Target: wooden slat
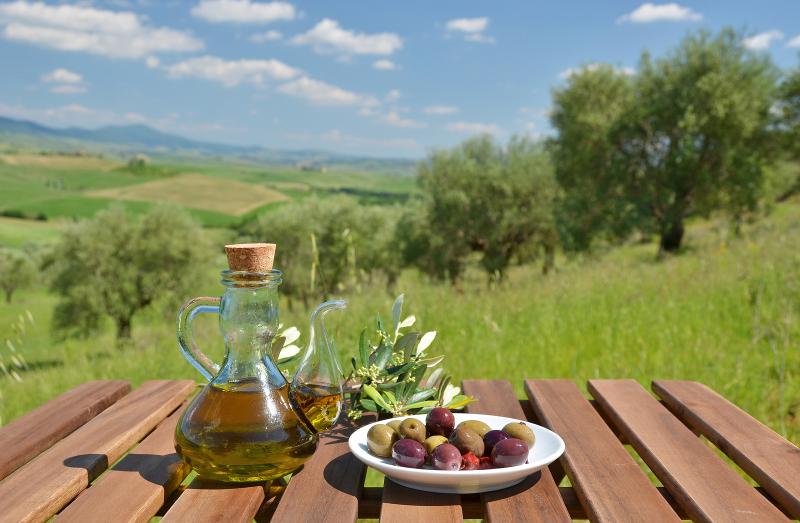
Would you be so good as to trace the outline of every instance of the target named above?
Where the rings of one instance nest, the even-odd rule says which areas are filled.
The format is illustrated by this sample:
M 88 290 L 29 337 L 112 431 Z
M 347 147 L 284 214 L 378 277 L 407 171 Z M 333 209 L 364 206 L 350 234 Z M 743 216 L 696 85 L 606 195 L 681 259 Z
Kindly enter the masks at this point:
M 40 407 L 22 416 L 0 429 L 0 480 L 37 455 L 81 426 L 121 398 L 130 391 L 130 384 L 125 381 L 91 381 L 78 386 L 51 400 Z
M 333 430 L 320 435 L 319 446 L 314 455 L 290 481 L 274 513 L 272 522 L 296 522 L 355 521 L 358 513 L 358 501 L 362 491 L 365 472 L 365 466 L 350 453 L 348 446 L 348 436 L 358 427 L 350 422 L 345 421 Z M 373 420 L 369 418 L 360 422 L 366 423 Z
M 265 485 L 236 486 L 210 482 L 205 482 L 199 479 L 195 479 L 162 518 L 163 523 L 176 522 L 209 523 L 223 522 L 230 523 L 248 523 L 253 519 L 265 497 Z
M 678 522 L 679 518 L 618 440 L 611 430 L 573 382 L 569 380 L 526 380 L 525 385 L 526 391 L 538 418 L 542 423 L 561 436 L 565 442 L 566 450 L 561 460 L 579 499 L 590 520 L 615 522 L 624 520 L 658 522 L 663 521 Z
M 100 521 L 112 514 L 115 522 L 145 522 L 150 520 L 188 473 L 190 469 L 175 452 L 174 439 L 175 427 L 186 406 L 184 405 L 164 421 L 131 452 L 124 457 L 79 496 L 58 515 L 58 523 Z
M 786 517 L 764 497 L 758 493 L 663 406 L 634 380 L 590 380 L 589 390 L 605 413 L 625 436 L 641 457 L 692 519 L 696 521 L 786 521 Z
M 91 481 L 149 432 L 182 402 L 195 386 L 192 380 L 178 381 L 150 381 L 123 398 L 67 437 L 0 482 L 0 522 L 42 521 L 53 515 L 88 486 Z
M 690 381 L 654 381 L 652 387 L 672 412 L 692 428 L 710 440 L 762 486 L 786 512 L 796 519 L 800 519 L 800 449 L 755 419 L 719 394 L 703 384 Z
M 563 502 L 557 486 L 549 470 L 546 466 L 538 473 L 531 476 L 519 485 L 503 490 L 481 494 L 487 518 L 492 521 L 570 521 L 570 516 Z M 467 412 L 496 415 L 525 420 L 525 413 L 521 407 L 511 384 L 507 381 L 465 380 L 462 385 L 464 393 L 473 396 L 478 400 L 467 406 Z
M 380 522 L 385 523 L 431 522 L 454 523 L 463 521 L 463 517 L 461 505 L 461 496 L 453 494 L 438 494 L 420 491 L 402 486 L 386 478 L 384 484 L 380 514 Z

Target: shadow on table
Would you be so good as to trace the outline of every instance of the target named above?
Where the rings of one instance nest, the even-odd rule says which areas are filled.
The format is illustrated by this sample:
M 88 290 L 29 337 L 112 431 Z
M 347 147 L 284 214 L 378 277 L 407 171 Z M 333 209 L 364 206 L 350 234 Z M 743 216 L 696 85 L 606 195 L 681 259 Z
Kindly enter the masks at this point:
M 138 473 L 144 479 L 154 484 L 164 486 L 170 479 L 175 477 L 175 472 L 178 468 L 186 466 L 175 452 L 165 455 L 142 454 L 130 453 L 113 465 L 112 470 L 117 471 Z M 91 481 L 108 468 L 107 456 L 100 454 L 84 454 L 70 457 L 64 460 L 63 465 L 74 468 L 83 468 L 87 470 Z

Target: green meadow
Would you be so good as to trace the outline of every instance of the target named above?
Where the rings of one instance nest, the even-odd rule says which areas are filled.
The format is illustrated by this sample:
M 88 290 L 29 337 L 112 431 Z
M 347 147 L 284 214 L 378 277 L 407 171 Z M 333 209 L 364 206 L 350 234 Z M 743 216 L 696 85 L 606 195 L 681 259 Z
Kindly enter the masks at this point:
M 556 377 L 572 379 L 584 388 L 587 379 L 630 377 L 649 387 L 651 379 L 696 379 L 709 385 L 796 444 L 800 441 L 800 200 L 794 199 L 776 205 L 768 215 L 744 226 L 739 236 L 733 236 L 727 222 L 721 220 L 695 221 L 689 227 L 685 252 L 656 261 L 656 244 L 630 243 L 582 258 L 558 258 L 556 273 L 544 277 L 534 265 L 513 268 L 503 283 L 487 287 L 485 275 L 474 270 L 458 288 L 432 282 L 412 270 L 404 271 L 396 288 L 406 295 L 406 313 L 417 315 L 417 328 L 439 332 L 430 351 L 446 355 L 444 365 L 456 378 L 509 379 L 523 397 L 522 380 L 527 377 Z M 57 341 L 50 335 L 50 318 L 56 298 L 42 286 L 18 292 L 11 304 L 0 303 L 0 335 L 6 334 L 17 317 L 29 310 L 35 321 L 23 337 L 21 351 L 29 366 L 20 372 L 20 381 L 0 376 L 0 415 L 4 424 L 77 384 L 92 379 L 128 379 L 135 385 L 153 378 L 201 378 L 179 353 L 174 337 L 175 303 L 157 305 L 134 318 L 134 345 L 116 349 L 110 324 L 100 335 L 80 340 Z M 366 285 L 347 295 L 349 310 L 328 317 L 346 369 L 361 329 L 372 321 L 377 310 L 387 317 L 393 297 L 382 287 Z M 1 242 L 19 245 L 27 235 L 47 239 L 58 232 L 30 221 L 18 232 L 6 220 L 0 221 Z M 217 359 L 222 355 L 221 339 L 211 318 L 201 318 L 197 336 Z M 221 292 L 216 273 L 226 262 L 220 257 L 191 291 L 194 296 Z M 283 325 L 296 325 L 306 333 L 308 312 L 297 302 L 292 308 L 282 301 Z M 242 171 L 236 176 L 243 181 L 256 174 Z

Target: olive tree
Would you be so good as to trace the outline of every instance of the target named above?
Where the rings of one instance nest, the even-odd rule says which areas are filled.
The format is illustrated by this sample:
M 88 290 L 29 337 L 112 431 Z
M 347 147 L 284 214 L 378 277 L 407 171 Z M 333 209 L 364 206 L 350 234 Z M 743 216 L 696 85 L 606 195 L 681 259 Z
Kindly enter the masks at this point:
M 715 36 L 703 31 L 687 36 L 674 51 L 657 60 L 644 53 L 635 76 L 627 79 L 609 68 L 586 69 L 572 76 L 565 87 L 554 91 L 553 125 L 558 133 L 553 145 L 557 177 L 566 194 L 565 213 L 571 228 L 586 233 L 573 244 L 587 248 L 590 238 L 605 233 L 622 238 L 634 230 L 659 234 L 660 252 L 676 251 L 681 247 L 686 216 L 705 215 L 721 208 L 736 218 L 756 205 L 760 193 L 764 168 L 768 161 L 770 110 L 773 103 L 776 72 L 768 57 L 746 50 L 740 34 L 727 28 Z
M 423 196 L 421 207 L 409 211 L 399 222 L 398 240 L 406 259 L 436 278 L 449 278 L 453 283 L 458 280 L 471 253 L 480 253 L 480 264 L 493 280 L 502 278 L 509 265 L 527 245 L 534 243 L 544 249 L 548 268 L 556 242 L 553 210 L 557 189 L 548 157 L 540 145 L 528 138 L 513 137 L 505 148 L 498 145 L 488 134 L 465 141 L 454 149 L 435 151 L 419 166 L 419 181 Z
M 53 321 L 56 331 L 65 335 L 86 335 L 98 329 L 102 318 L 109 317 L 114 322 L 118 343 L 131 339 L 133 320 L 136 313 L 162 299 L 172 300 L 184 297 L 206 261 L 210 249 L 200 225 L 184 211 L 170 207 L 157 207 L 140 217 L 129 216 L 120 206 L 96 213 L 94 218 L 80 222 L 68 228 L 54 250 L 52 266 L 54 273 L 52 288 L 61 298 L 55 308 Z
M 34 281 L 36 277 L 37 271 L 35 263 L 24 253 L 8 249 L 0 249 L 0 287 L 5 295 L 6 302 L 11 304 L 12 296 L 16 291 L 30 286 Z

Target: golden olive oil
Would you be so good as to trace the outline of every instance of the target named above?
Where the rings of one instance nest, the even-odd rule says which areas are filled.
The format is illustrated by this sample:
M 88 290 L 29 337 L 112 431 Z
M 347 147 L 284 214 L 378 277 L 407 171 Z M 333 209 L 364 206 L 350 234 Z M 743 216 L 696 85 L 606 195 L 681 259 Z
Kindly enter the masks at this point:
M 200 477 L 219 481 L 240 482 L 263 481 L 279 478 L 299 468 L 316 451 L 318 436 L 293 411 L 288 395 L 289 385 L 274 389 L 271 394 L 264 394 L 264 385 L 257 378 L 243 381 L 225 383 L 220 385 L 212 383 L 205 387 L 191 403 L 176 429 L 176 449 L 179 455 L 196 470 Z
M 342 397 L 340 388 L 315 385 L 300 385 L 290 390 L 290 396 L 299 411 L 303 413 L 306 419 L 317 432 L 325 431 L 331 428 L 339 417 L 342 405 Z

